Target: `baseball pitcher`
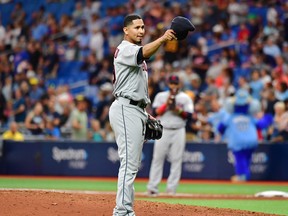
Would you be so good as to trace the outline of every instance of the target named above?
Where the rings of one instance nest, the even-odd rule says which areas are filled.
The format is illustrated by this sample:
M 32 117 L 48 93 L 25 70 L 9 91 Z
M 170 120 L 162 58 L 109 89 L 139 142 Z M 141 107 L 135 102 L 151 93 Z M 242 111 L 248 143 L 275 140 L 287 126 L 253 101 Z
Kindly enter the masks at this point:
M 166 192 L 170 194 L 175 194 L 181 176 L 182 168 L 182 159 L 185 148 L 186 140 L 186 132 L 185 128 L 187 119 L 192 117 L 192 113 L 194 109 L 192 99 L 185 93 L 179 90 L 180 84 L 179 76 L 173 75 L 168 78 L 169 91 L 161 92 L 156 95 L 152 107 L 155 113 L 160 120 L 163 126 L 163 134 L 161 139 L 155 141 L 152 161 L 147 188 L 149 196 L 157 196 L 159 192 L 158 190 L 158 186 L 162 178 L 163 172 L 163 168 L 166 157 L 167 156 L 171 164 L 169 176 L 167 182 Z

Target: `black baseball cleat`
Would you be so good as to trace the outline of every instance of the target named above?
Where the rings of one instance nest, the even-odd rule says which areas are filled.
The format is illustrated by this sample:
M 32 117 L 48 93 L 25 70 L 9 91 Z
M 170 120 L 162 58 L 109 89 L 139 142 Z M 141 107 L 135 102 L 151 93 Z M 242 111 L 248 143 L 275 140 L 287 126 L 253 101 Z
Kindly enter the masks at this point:
M 147 194 L 148 197 L 157 197 L 159 195 L 158 192 L 153 191 L 149 190 L 148 190 L 146 194 Z

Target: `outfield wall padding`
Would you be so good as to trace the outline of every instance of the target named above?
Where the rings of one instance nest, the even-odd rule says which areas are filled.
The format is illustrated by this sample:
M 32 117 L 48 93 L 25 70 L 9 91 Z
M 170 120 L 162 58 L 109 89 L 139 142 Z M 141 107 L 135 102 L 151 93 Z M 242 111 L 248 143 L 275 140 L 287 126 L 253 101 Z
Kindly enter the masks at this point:
M 117 152 L 117 145 L 114 143 L 100 143 L 86 142 L 64 141 L 34 141 L 21 142 L 7 141 L 3 141 L 3 151 L 0 160 L 0 174 L 5 175 L 25 175 L 60 176 L 84 176 L 107 177 L 117 177 L 119 164 L 119 158 Z M 206 179 L 221 180 L 229 179 L 234 174 L 233 163 L 234 159 L 232 154 L 227 150 L 227 146 L 223 143 L 219 144 L 211 143 L 187 143 L 185 152 L 183 156 L 183 162 L 182 179 Z M 260 144 L 253 156 L 251 166 L 252 180 L 270 180 L 283 181 L 288 180 L 288 144 L 281 143 L 273 144 L 266 143 Z M 149 142 L 144 144 L 141 163 L 138 177 L 148 178 L 149 171 L 153 153 L 153 142 Z M 163 178 L 168 178 L 170 165 L 168 156 L 164 166 Z

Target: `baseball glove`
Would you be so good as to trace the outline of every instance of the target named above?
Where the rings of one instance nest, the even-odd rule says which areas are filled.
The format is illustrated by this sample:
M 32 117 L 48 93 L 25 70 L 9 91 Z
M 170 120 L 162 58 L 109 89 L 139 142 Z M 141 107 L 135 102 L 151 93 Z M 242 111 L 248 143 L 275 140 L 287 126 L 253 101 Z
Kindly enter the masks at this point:
M 157 140 L 161 138 L 162 137 L 163 127 L 161 124 L 160 120 L 155 119 L 155 118 L 150 115 L 149 115 L 146 123 L 146 127 L 145 138 L 147 140 L 153 140 L 157 139 Z

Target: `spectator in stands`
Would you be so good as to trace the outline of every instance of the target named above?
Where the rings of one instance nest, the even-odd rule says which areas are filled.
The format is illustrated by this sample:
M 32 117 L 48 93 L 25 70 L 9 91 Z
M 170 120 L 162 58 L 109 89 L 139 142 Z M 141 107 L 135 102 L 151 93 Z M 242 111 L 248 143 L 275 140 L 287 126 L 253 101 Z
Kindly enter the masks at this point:
M 77 37 L 76 39 L 78 43 L 79 49 L 79 57 L 81 61 L 82 61 L 88 57 L 90 53 L 89 45 L 91 37 L 91 36 L 88 31 L 87 26 L 86 26 L 84 27 L 83 27 L 80 33 Z
M 273 40 L 277 40 L 279 36 L 280 32 L 279 33 L 279 29 L 277 29 L 277 26 L 270 21 L 268 21 L 267 25 L 265 25 L 262 32 L 264 38 L 265 37 L 269 37 L 275 39 Z
M 286 109 L 285 103 L 282 101 L 280 101 L 276 103 L 275 102 L 274 109 L 275 112 L 273 120 L 273 124 L 268 132 L 268 135 L 270 135 L 270 141 L 275 142 L 281 142 L 287 140 L 288 136 L 287 125 L 288 127 L 288 113 Z
M 8 124 L 13 120 L 13 102 L 14 101 L 10 100 L 6 102 L 5 111 L 4 109 L 4 114 L 6 121 L 7 125 Z
M 69 118 L 71 114 L 71 108 L 68 103 L 67 105 L 66 103 L 66 106 L 64 106 L 61 114 L 60 115 L 59 120 L 60 118 L 59 126 L 62 131 L 62 129 L 66 130 L 68 126 L 67 124 L 69 123 Z
M 101 28 L 96 28 L 98 27 L 94 28 L 93 27 L 91 37 L 89 44 L 89 48 L 93 54 L 95 54 L 98 61 L 102 61 L 104 57 L 104 37 Z
M 75 3 L 75 7 L 73 12 L 72 13 L 73 20 L 75 20 L 76 24 L 80 24 L 80 22 L 84 15 L 85 16 L 88 14 L 84 14 L 82 2 L 79 1 Z
M 261 93 L 264 87 L 264 85 L 261 79 L 260 78 L 260 72 L 257 70 L 253 70 L 251 74 L 251 81 L 249 83 L 250 90 L 251 92 L 251 96 L 256 99 L 259 100 L 261 99 Z
M 68 43 L 67 45 L 66 43 L 65 51 L 66 49 L 64 56 L 65 61 L 73 61 L 78 60 L 79 56 L 79 50 L 78 43 L 76 39 L 72 38 Z
M 263 69 L 270 70 L 271 66 L 270 67 L 270 62 L 264 62 L 265 56 L 261 51 L 260 47 L 255 44 L 252 44 L 251 47 L 251 51 L 252 51 L 249 58 L 249 64 L 251 68 L 251 70 L 257 70 L 261 71 Z
M 101 142 L 105 140 L 106 136 L 105 131 L 101 128 L 100 121 L 96 119 L 92 119 L 91 122 L 91 130 L 89 132 L 89 138 L 94 141 L 97 142 Z
M 241 23 L 240 26 L 240 28 L 238 32 L 237 38 L 238 42 L 243 43 L 247 43 L 247 42 L 249 38 L 250 32 L 248 28 L 245 23 Z
M 102 3 L 100 2 L 102 1 L 89 0 L 85 0 L 85 4 L 83 8 L 83 13 L 86 17 L 86 18 L 90 19 L 88 18 L 93 14 L 98 14 L 101 12 L 99 11 Z
M 280 55 L 281 55 L 281 51 L 279 47 L 275 42 L 275 39 L 270 36 L 270 37 L 267 38 L 263 47 L 263 53 L 269 56 L 274 58 Z
M 207 76 L 205 82 L 206 80 L 206 84 L 207 88 L 201 93 L 201 98 L 203 101 L 208 112 L 211 108 L 211 102 L 213 99 L 217 99 L 219 96 L 219 89 L 216 87 L 215 82 L 215 78 L 211 76 Z
M 0 90 L 0 105 L 1 103 L 0 110 L 0 127 L 4 127 L 3 126 L 6 122 L 7 120 L 4 113 L 6 106 L 7 101 L 6 100 L 4 96 Z M 1 88 L 1 83 L 0 86 Z
M 272 79 L 270 74 L 268 70 L 264 68 L 263 67 L 260 71 L 260 77 L 262 78 L 260 78 L 262 82 L 264 87 L 266 86 L 270 83 L 272 83 Z
M 195 105 L 195 111 L 192 117 L 192 119 L 187 122 L 187 131 L 193 134 L 193 139 L 195 139 L 195 138 L 199 140 L 201 136 L 201 132 L 202 128 L 203 127 L 207 124 L 208 114 L 207 108 L 205 106 L 204 100 L 200 99 Z
M 47 104 L 46 110 L 45 108 L 44 111 L 44 117 L 46 122 L 49 122 L 45 125 L 48 125 L 50 130 L 55 133 L 54 135 L 55 137 L 59 137 L 60 135 L 60 115 L 55 108 L 56 108 L 55 101 L 55 97 L 53 97 L 53 96 L 49 98 L 47 95 L 46 97 L 42 97 L 42 102 L 44 98 L 46 98 Z M 59 132 L 59 136 L 58 134 Z M 43 105 L 43 102 L 42 103 Z M 44 108 L 44 105 L 43 106 Z
M 48 53 L 44 54 L 44 60 L 42 68 L 45 76 L 46 78 L 51 77 L 56 77 L 59 65 L 59 63 L 60 59 L 56 49 L 56 45 L 55 42 L 51 41 L 48 43 L 47 52 Z
M 213 142 L 215 138 L 215 133 L 214 135 L 212 127 L 211 125 L 207 123 L 203 123 L 199 132 L 199 135 L 198 136 L 200 137 L 199 141 L 207 143 L 208 142 Z
M 248 17 L 248 23 L 247 25 L 250 33 L 249 36 L 248 41 L 249 43 L 253 43 L 259 34 L 261 27 L 261 21 L 257 15 L 255 14 L 249 14 Z
M 55 125 L 55 119 L 47 119 L 49 120 L 45 121 L 46 125 L 45 126 L 44 134 L 46 139 L 51 140 L 56 140 L 60 138 L 61 138 L 61 132 L 58 126 Z
M 81 70 L 87 72 L 89 75 L 89 84 L 92 85 L 99 85 L 100 87 L 100 80 L 98 76 L 99 73 L 101 68 L 102 68 L 102 63 L 98 61 L 98 60 L 95 53 L 90 53 L 88 57 L 84 60 L 82 65 Z
M 12 79 L 13 75 L 13 72 L 11 64 L 7 56 L 3 55 L 1 56 L 0 57 L 0 83 L 3 87 L 5 84 L 5 80 L 7 77 L 11 77 Z
M 201 84 L 201 80 L 198 74 L 194 73 L 192 73 L 190 79 L 190 86 L 186 89 L 192 91 L 194 100 L 192 101 L 197 102 L 200 97 L 200 95 L 202 91 Z
M 66 21 L 62 21 L 64 19 L 66 19 L 66 18 L 62 18 L 60 25 L 59 27 L 61 32 L 65 35 L 65 37 L 64 35 L 65 40 L 70 40 L 68 39 L 72 40 L 75 39 L 75 38 L 77 35 L 79 28 L 79 27 L 71 17 L 72 16 L 69 16 L 67 17 L 67 23 L 64 22 Z
M 13 20 L 15 22 L 24 22 L 26 15 L 26 13 L 24 9 L 23 8 L 23 3 L 21 2 L 16 2 L 10 16 L 11 16 L 11 20 Z
M 286 62 L 287 65 L 288 61 L 288 41 L 285 41 L 283 44 L 282 51 L 282 55 L 284 62 Z
M 105 141 L 108 142 L 114 142 L 116 141 L 114 131 L 112 129 L 111 124 L 107 121 L 105 124 L 104 128 L 105 130 Z
M 211 61 L 211 63 L 207 71 L 206 77 L 207 76 L 214 77 L 215 81 L 215 85 L 218 87 L 219 87 L 223 84 L 221 82 L 222 74 L 222 70 L 228 63 L 228 59 L 225 58 L 223 54 L 223 53 L 227 53 L 228 55 L 228 50 L 223 50 L 221 54 L 221 59 L 217 57 Z
M 6 30 L 2 23 L 1 18 L 0 19 L 0 43 L 1 47 L 4 47 L 5 42 L 5 38 Z
M 191 4 L 191 7 L 188 8 L 190 8 L 189 11 L 190 16 L 193 17 L 193 23 L 196 27 L 197 28 L 201 28 L 201 26 L 204 22 L 205 14 L 205 7 L 202 3 L 201 0 L 197 0 L 193 1 L 190 1 L 189 4 Z
M 12 98 L 12 77 L 8 76 L 5 79 L 5 83 L 1 90 L 6 100 L 6 101 L 10 101 Z
M 75 99 L 76 106 L 72 112 L 70 118 L 71 116 L 70 122 L 71 120 L 72 130 L 72 137 L 70 137 L 74 140 L 87 140 L 88 136 L 88 116 L 86 112 L 87 107 L 87 103 L 86 100 L 83 95 L 77 95 Z
M 59 37 L 60 29 L 59 24 L 58 26 L 58 21 L 56 19 L 55 15 L 50 13 L 49 13 L 47 17 L 47 21 L 49 36 L 50 34 L 53 39 Z
M 99 100 L 96 106 L 95 118 L 99 120 L 102 128 L 105 124 L 109 119 L 108 112 L 109 114 L 109 108 L 112 102 L 112 94 L 113 87 L 111 83 L 109 82 L 105 82 L 107 83 L 102 84 L 100 88 L 99 94 L 98 96 Z
M 41 48 L 41 43 L 39 42 L 29 41 L 27 46 L 27 50 L 29 57 L 29 63 L 30 63 L 33 70 L 33 71 L 37 71 L 38 67 L 38 65 L 42 65 L 43 58 Z
M 209 67 L 210 61 L 207 56 L 203 55 L 203 54 L 200 48 L 199 47 L 195 47 L 193 48 L 192 63 L 192 69 L 200 78 L 202 87 L 200 88 L 205 88 L 206 86 L 205 84 L 206 74 Z
M 223 104 L 226 99 L 227 98 L 233 95 L 235 95 L 234 94 L 236 90 L 234 85 L 233 84 L 233 71 L 231 68 L 227 67 L 228 68 L 223 68 L 220 75 L 216 78 L 215 83 L 218 87 L 219 97 L 218 99 L 221 104 Z
M 278 131 L 277 135 L 272 138 L 271 141 L 274 142 L 283 142 L 288 140 L 288 115 L 287 104 L 286 106 L 287 102 L 286 100 L 286 105 L 284 101 L 284 104 L 285 106 L 284 113 L 278 115 L 280 116 L 275 116 L 275 122 L 277 125 L 277 131 Z M 280 109 L 278 108 L 280 107 L 276 108 L 278 106 L 275 103 L 275 109 Z M 283 111 L 282 107 L 282 103 L 280 106 L 281 106 L 282 111 Z
M 15 122 L 22 125 L 23 124 L 24 124 L 26 116 L 27 107 L 24 96 L 19 88 L 17 88 L 14 92 L 15 100 L 14 98 L 13 105 L 13 113 Z
M 288 99 L 288 86 L 286 82 L 277 82 L 275 88 L 275 94 L 276 98 L 280 101 L 284 101 Z
M 18 130 L 18 126 L 16 122 L 12 122 L 11 121 L 9 129 L 10 127 L 10 129 L 4 132 L 2 136 L 2 139 L 5 140 L 23 141 L 24 141 L 24 135 Z
M 111 5 L 107 10 L 108 20 L 109 18 L 107 25 L 109 36 L 108 34 L 108 39 L 110 51 L 111 54 L 114 53 L 116 48 L 120 43 L 122 39 L 122 26 L 124 19 L 124 14 L 122 14 L 121 6 L 119 5 Z
M 25 127 L 30 131 L 32 135 L 36 136 L 40 136 L 44 134 L 43 133 L 45 128 L 45 120 L 43 114 L 43 107 L 41 103 L 40 102 L 36 102 L 33 109 L 29 112 L 25 120 Z
M 288 85 L 288 62 L 285 62 L 282 56 L 281 57 L 280 55 L 275 57 L 275 61 L 276 65 L 275 66 L 272 70 L 272 75 L 273 75 L 275 80 L 282 82 L 286 82 Z
M 221 104 L 217 99 L 213 99 L 211 102 L 211 112 L 208 113 L 208 116 L 207 121 L 212 127 L 211 129 L 214 135 L 214 140 L 215 142 L 219 142 L 224 140 L 218 130 L 218 127 L 222 119 L 224 119 L 227 114 L 227 113 L 223 107 L 224 101 L 221 101 Z
M 111 83 L 113 79 L 113 72 L 112 74 L 113 68 L 108 58 L 106 58 L 102 60 L 102 66 L 99 71 L 98 77 L 99 81 L 97 84 L 99 85 L 97 86 L 100 86 L 108 82 L 110 82 Z
M 241 57 L 240 59 L 241 54 L 238 52 L 236 48 L 230 48 L 228 51 L 228 66 L 232 68 L 239 67 L 240 67 L 242 62 L 241 61 Z
M 38 41 L 44 41 L 49 32 L 49 29 L 47 24 L 40 19 L 35 19 L 33 23 L 32 22 L 31 32 L 31 36 L 33 40 Z
M 37 101 L 39 101 L 43 94 L 44 94 L 44 90 L 39 86 L 39 82 L 38 78 L 34 77 L 32 77 L 31 79 L 30 77 L 29 83 L 31 87 L 29 92 L 29 96 L 32 107 Z
M 239 17 L 241 16 L 240 3 L 238 1 L 234 0 L 230 0 L 227 10 L 227 11 L 229 14 L 229 20 L 228 22 L 230 27 L 231 27 L 239 25 L 240 21 L 241 18 Z

